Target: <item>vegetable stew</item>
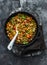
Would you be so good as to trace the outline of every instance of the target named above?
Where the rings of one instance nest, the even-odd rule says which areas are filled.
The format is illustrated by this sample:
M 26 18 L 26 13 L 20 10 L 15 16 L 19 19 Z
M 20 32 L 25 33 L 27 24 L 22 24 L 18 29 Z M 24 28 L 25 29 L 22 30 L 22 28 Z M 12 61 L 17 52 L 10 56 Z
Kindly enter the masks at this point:
M 35 21 L 32 17 L 27 15 L 28 14 L 18 13 L 18 14 L 14 16 L 7 22 L 6 27 L 6 31 L 7 35 L 11 41 L 16 33 L 16 25 L 18 25 L 18 35 L 16 39 L 16 44 L 28 44 L 34 37 L 36 33 L 36 30 L 37 26 Z

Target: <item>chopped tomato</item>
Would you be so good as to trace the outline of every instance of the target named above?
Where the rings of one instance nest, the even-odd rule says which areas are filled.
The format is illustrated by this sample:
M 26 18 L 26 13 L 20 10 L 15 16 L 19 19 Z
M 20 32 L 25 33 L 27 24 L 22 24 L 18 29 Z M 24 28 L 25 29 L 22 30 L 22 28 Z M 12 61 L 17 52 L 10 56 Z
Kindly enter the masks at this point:
M 15 31 L 16 29 L 15 25 L 14 27 L 13 27 Z
M 27 34 L 27 38 L 30 38 L 32 36 L 29 34 Z

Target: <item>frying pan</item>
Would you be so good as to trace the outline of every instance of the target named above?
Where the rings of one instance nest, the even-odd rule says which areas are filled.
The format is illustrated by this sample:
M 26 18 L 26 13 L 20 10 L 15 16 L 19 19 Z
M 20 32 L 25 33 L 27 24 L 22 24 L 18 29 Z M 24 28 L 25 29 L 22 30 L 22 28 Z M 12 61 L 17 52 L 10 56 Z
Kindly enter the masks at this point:
M 6 25 L 9 20 L 13 17 L 17 15 L 18 13 L 27 14 L 27 15 L 32 17 L 35 21 L 37 26 L 36 33 L 34 37 L 27 45 L 25 44 L 16 44 L 15 42 L 14 46 L 18 48 L 18 52 L 20 48 L 20 50 L 22 50 L 27 47 L 33 44 L 34 44 L 35 40 L 37 40 L 39 32 L 39 26 L 38 22 L 34 16 L 30 13 L 23 11 L 16 11 L 18 12 L 14 12 L 10 14 L 5 23 L 4 32 L 5 30 L 5 36 L 6 34 L 8 41 L 9 39 L 6 32 Z

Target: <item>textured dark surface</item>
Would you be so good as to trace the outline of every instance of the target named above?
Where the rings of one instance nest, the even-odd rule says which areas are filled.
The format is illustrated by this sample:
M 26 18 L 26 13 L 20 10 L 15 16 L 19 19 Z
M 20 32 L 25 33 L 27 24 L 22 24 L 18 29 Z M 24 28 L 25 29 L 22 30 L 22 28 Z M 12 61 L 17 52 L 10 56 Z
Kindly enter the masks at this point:
M 38 56 L 25 58 L 21 57 L 15 57 L 14 54 L 10 53 L 12 52 L 7 51 L 6 46 L 7 48 L 8 42 L 4 32 L 4 28 L 5 22 L 7 18 L 11 12 L 19 7 L 19 0 L 0 0 L 0 65 L 4 65 L 2 64 L 7 65 L 47 65 L 47 50 L 45 50 L 42 54 Z M 39 24 L 40 22 L 43 23 L 43 33 L 44 31 L 43 35 L 44 33 L 44 38 L 46 46 L 47 48 L 47 0 L 27 0 L 27 1 L 26 5 L 24 2 L 23 10 L 25 10 L 31 13 L 33 12 L 34 16 L 36 16 L 37 13 L 38 16 L 36 18 L 40 19 L 39 20 Z M 36 13 L 36 14 L 35 14 L 35 13 Z

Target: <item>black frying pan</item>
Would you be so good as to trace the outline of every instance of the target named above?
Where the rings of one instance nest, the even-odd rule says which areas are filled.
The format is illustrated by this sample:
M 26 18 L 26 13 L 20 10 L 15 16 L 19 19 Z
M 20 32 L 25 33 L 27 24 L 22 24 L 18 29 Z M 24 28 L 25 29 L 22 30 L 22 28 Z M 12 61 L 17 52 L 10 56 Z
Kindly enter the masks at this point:
M 39 27 L 38 23 L 36 19 L 33 15 L 26 12 L 20 11 L 18 12 L 12 13 L 7 19 L 5 23 L 5 33 L 8 39 L 9 41 L 9 39 L 6 32 L 6 25 L 9 20 L 14 16 L 15 16 L 19 13 L 27 14 L 27 15 L 32 17 L 35 21 L 37 25 L 36 33 L 34 37 L 27 45 L 23 44 L 15 44 L 17 43 L 13 44 L 18 47 L 24 47 L 24 48 L 29 46 L 33 44 L 35 43 L 33 42 L 37 39 L 39 32 Z

